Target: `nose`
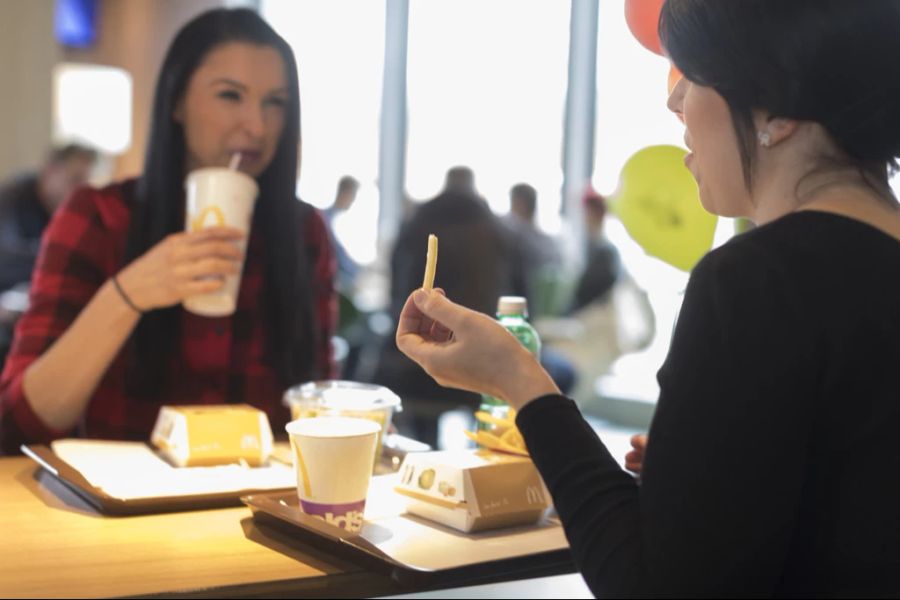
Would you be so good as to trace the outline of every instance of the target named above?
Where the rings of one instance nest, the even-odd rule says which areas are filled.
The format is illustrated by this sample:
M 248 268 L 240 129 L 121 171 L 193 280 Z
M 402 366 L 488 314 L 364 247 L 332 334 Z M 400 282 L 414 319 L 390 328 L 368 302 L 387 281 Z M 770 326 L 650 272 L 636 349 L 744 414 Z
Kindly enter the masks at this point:
M 246 102 L 242 116 L 242 125 L 245 132 L 254 139 L 258 139 L 264 137 L 265 127 L 263 109 L 261 105 L 256 103 Z
M 675 114 L 679 119 L 683 121 L 683 104 L 685 92 L 689 82 L 682 76 L 673 87 L 667 101 L 667 108 Z

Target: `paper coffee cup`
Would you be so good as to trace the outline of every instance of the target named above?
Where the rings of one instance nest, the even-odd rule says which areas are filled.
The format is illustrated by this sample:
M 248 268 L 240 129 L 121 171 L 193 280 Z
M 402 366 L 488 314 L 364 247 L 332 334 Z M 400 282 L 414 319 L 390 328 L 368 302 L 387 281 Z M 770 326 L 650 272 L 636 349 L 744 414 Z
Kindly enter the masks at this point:
M 191 232 L 214 226 L 229 226 L 249 233 L 254 205 L 258 194 L 258 185 L 254 179 L 243 173 L 224 168 L 205 168 L 190 172 L 185 182 L 186 204 L 185 231 Z M 235 310 L 241 278 L 240 274 L 226 276 L 225 285 L 219 291 L 188 297 L 183 302 L 184 307 L 193 313 L 206 316 L 223 316 L 232 314 Z M 242 271 L 246 244 L 245 240 L 240 242 L 242 254 L 241 265 Z
M 300 504 L 303 511 L 328 523 L 352 532 L 358 532 L 362 527 L 366 496 L 371 476 L 377 438 L 380 427 L 376 422 L 365 419 L 341 417 L 323 417 L 311 419 L 301 419 L 287 423 L 286 430 L 290 437 L 294 465 L 297 478 Z
M 376 469 L 381 458 L 383 436 L 389 430 L 394 413 L 402 410 L 401 399 L 390 390 L 382 386 L 349 381 L 333 380 L 325 380 L 305 383 L 288 389 L 284 395 L 284 402 L 290 408 L 292 420 L 314 417 L 341 417 L 364 418 L 377 422 L 381 427 L 378 438 L 373 469 Z

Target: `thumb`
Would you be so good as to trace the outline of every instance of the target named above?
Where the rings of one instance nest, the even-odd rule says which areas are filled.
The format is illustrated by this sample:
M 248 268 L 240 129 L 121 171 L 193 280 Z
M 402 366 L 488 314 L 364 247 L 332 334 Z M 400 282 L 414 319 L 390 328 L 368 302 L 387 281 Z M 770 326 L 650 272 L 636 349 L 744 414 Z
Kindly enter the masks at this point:
M 442 293 L 434 291 L 427 291 L 422 288 L 413 293 L 413 300 L 418 309 L 426 316 L 452 330 L 454 330 L 460 326 L 467 309 L 451 301 Z

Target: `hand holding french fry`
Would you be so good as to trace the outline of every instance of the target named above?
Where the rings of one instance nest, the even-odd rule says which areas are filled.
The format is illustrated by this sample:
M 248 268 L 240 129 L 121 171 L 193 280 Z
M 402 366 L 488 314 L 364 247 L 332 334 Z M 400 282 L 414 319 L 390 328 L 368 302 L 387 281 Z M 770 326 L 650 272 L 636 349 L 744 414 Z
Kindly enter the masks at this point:
M 396 340 L 399 349 L 420 365 L 441 385 L 495 396 L 518 408 L 533 399 L 546 394 L 560 393 L 557 387 L 535 358 L 513 335 L 497 322 L 489 317 L 456 304 L 446 298 L 440 290 L 426 291 L 421 289 L 415 291 L 407 300 L 399 319 Z

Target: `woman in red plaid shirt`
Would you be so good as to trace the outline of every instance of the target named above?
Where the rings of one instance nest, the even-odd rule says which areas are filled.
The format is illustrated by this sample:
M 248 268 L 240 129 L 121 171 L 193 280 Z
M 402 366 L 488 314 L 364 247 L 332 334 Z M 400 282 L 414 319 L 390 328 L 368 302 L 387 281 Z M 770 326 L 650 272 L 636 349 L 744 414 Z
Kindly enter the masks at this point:
M 313 208 L 295 198 L 300 112 L 296 63 L 289 45 L 253 11 L 219 9 L 199 15 L 179 32 L 165 57 L 155 95 L 151 133 L 142 177 L 97 190 L 79 189 L 56 214 L 46 232 L 33 279 L 30 309 L 18 323 L 15 340 L 0 382 L 0 443 L 4 452 L 15 452 L 22 443 L 45 443 L 63 436 L 146 440 L 161 404 L 248 402 L 266 411 L 277 431 L 289 417 L 280 400 L 283 389 L 300 381 L 332 376 L 330 340 L 337 312 L 332 281 L 335 263 L 322 220 Z M 208 318 L 185 312 L 179 303 L 188 296 L 220 289 L 224 275 L 238 272 L 241 257 L 235 243 L 245 234 L 223 226 L 184 234 L 184 178 L 192 169 L 225 165 L 235 152 L 242 153 L 241 170 L 255 178 L 261 188 L 252 223 L 236 313 L 228 317 Z

